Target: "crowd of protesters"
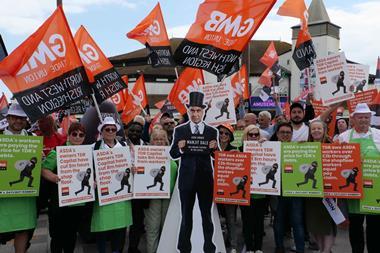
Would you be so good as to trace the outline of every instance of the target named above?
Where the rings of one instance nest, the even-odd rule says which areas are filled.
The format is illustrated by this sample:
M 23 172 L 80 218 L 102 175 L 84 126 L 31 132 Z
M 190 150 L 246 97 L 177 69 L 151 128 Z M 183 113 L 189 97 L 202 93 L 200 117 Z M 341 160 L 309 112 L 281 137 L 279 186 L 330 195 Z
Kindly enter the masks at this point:
M 78 233 L 88 222 L 87 231 L 96 242 L 99 253 L 107 252 L 107 243 L 110 239 L 112 252 L 122 252 L 126 246 L 129 253 L 141 252 L 139 246 L 141 237 L 146 236 L 146 252 L 156 253 L 165 219 L 170 200 L 166 199 L 143 200 L 137 199 L 101 206 L 97 202 L 93 203 L 59 208 L 57 183 L 61 180 L 57 175 L 57 161 L 56 146 L 71 145 L 83 145 L 86 135 L 86 127 L 79 122 L 72 122 L 67 132 L 60 130 L 59 121 L 52 116 L 44 117 L 32 126 L 28 123 L 27 116 L 17 103 L 11 103 L 7 116 L 8 126 L 0 132 L 5 135 L 41 135 L 44 142 L 40 197 L 0 198 L 0 238 L 3 243 L 13 239 L 15 253 L 25 253 L 30 245 L 39 212 L 47 207 L 49 220 L 50 250 L 55 253 L 62 252 L 74 252 Z M 322 203 L 321 198 L 271 196 L 251 194 L 251 201 L 249 206 L 218 204 L 218 209 L 225 237 L 225 244 L 229 252 L 238 253 L 239 217 L 241 217 L 243 241 L 246 253 L 263 253 L 264 223 L 265 214 L 274 218 L 273 223 L 274 242 L 277 253 L 285 252 L 284 239 L 286 233 L 292 230 L 294 241 L 294 252 L 305 253 L 305 242 L 309 242 L 309 247 L 324 253 L 331 253 L 337 234 L 337 226 Z M 316 142 L 327 143 L 337 142 L 344 143 L 360 143 L 362 152 L 362 158 L 380 156 L 380 131 L 370 125 L 372 113 L 366 104 L 358 104 L 354 112 L 346 118 L 339 114 L 336 120 L 336 128 L 333 136 L 328 136 L 327 124 L 330 116 L 341 104 L 331 106 L 316 118 L 313 107 L 309 99 L 304 103 L 293 103 L 290 107 L 290 114 L 286 117 L 278 105 L 273 116 L 269 111 L 251 112 L 247 113 L 233 126 L 225 124 L 218 126 L 220 149 L 224 151 L 244 151 L 244 141 Z M 133 154 L 136 145 L 151 145 L 170 146 L 175 126 L 184 122 L 186 117 L 177 119 L 170 113 L 164 113 L 157 122 L 153 123 L 149 115 L 136 117 L 134 121 L 124 126 L 107 116 L 97 128 L 99 133 L 98 140 L 93 145 L 94 150 L 128 146 Z M 368 253 L 380 253 L 377 230 L 380 226 L 380 215 L 361 213 L 356 200 L 339 200 L 338 204 L 347 220 L 344 224 L 349 228 L 349 240 L 353 253 L 363 253 L 366 246 Z M 174 191 L 178 164 L 171 160 L 170 193 Z M 234 134 L 238 130 L 243 130 L 240 148 L 233 146 Z M 124 131 L 122 136 L 117 134 L 122 127 Z M 127 231 L 129 238 L 128 245 L 126 241 Z

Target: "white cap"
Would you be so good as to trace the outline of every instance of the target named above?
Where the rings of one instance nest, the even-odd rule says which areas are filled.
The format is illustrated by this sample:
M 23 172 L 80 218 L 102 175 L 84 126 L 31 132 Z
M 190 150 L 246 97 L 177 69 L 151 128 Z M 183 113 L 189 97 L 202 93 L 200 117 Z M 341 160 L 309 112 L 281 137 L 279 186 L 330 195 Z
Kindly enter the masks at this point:
M 118 132 L 120 129 L 120 125 L 117 123 L 115 121 L 113 117 L 107 117 L 105 118 L 104 118 L 103 122 L 99 124 L 98 129 L 99 132 L 101 132 L 102 128 L 107 125 L 112 125 L 116 126 Z
M 372 116 L 373 114 L 374 116 L 375 112 L 371 111 L 368 106 L 367 103 L 358 103 L 356 107 L 354 112 L 350 115 L 353 116 L 355 115 L 353 114 L 364 113 L 362 114 L 367 113 L 371 113 Z
M 14 103 L 11 104 L 8 110 L 7 115 L 7 116 L 10 115 L 14 116 L 23 117 L 27 118 L 27 116 L 24 111 L 19 104 L 14 102 Z

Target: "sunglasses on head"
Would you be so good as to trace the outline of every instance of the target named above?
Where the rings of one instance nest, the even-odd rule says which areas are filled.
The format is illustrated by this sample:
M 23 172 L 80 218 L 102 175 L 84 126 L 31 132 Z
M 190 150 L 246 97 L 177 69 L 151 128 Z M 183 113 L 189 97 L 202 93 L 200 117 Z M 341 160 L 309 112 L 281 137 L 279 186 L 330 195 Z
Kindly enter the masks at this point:
M 117 131 L 117 129 L 115 128 L 104 128 L 104 132 L 105 131 L 109 133 L 113 133 Z
M 75 137 L 79 137 L 82 138 L 86 135 L 83 133 L 82 133 L 75 132 L 71 133 L 71 136 Z
M 248 133 L 249 138 L 250 137 L 255 137 L 253 136 L 258 137 L 260 136 L 260 133 Z

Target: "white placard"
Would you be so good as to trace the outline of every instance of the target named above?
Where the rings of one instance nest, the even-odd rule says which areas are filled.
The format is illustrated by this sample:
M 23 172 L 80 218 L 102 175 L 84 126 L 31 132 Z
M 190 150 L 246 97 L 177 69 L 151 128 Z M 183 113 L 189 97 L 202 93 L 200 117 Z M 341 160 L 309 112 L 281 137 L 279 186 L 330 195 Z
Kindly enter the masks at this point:
M 97 179 L 97 188 L 99 203 L 100 206 L 123 201 L 131 199 L 133 195 L 132 191 L 133 187 L 133 178 L 129 148 L 127 147 L 121 147 L 119 148 L 105 149 L 93 151 L 94 157 L 96 177 Z
M 136 168 L 136 172 L 134 178 L 133 198 L 138 199 L 142 199 L 146 198 L 151 199 L 155 199 L 170 198 L 170 157 L 168 151 L 169 147 L 165 146 L 135 146 L 135 153 L 134 151 L 135 158 L 134 160 Z
M 244 141 L 244 152 L 252 153 L 251 172 L 252 181 L 250 189 L 251 193 L 271 195 L 281 195 L 281 142 L 276 142 L 266 141 L 261 143 L 254 141 Z
M 58 184 L 59 204 L 60 207 L 65 206 L 93 201 L 95 200 L 93 163 L 92 156 L 92 147 L 88 145 L 80 145 L 76 146 L 59 146 L 56 148 L 57 152 L 57 174 L 60 179 Z

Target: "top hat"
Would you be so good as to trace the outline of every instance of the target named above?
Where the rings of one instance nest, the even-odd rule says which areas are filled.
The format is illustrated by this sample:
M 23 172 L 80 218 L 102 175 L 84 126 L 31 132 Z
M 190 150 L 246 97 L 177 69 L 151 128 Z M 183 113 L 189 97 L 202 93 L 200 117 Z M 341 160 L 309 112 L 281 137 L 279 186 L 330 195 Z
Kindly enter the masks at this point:
M 186 105 L 188 108 L 192 106 L 196 106 L 199 107 L 204 108 L 207 106 L 203 104 L 204 94 L 202 92 L 194 91 L 189 94 L 189 104 Z

